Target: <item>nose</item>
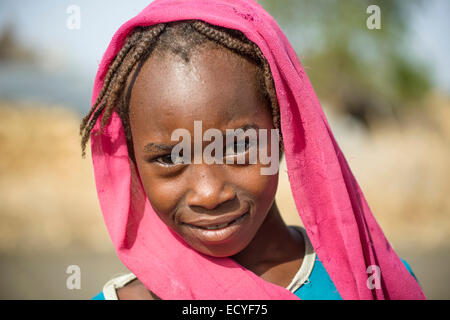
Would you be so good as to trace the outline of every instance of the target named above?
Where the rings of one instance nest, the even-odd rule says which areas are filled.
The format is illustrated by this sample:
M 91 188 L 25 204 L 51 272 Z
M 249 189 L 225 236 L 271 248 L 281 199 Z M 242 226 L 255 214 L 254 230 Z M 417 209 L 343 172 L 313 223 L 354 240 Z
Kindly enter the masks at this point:
M 191 208 L 198 207 L 211 210 L 216 208 L 222 204 L 234 199 L 236 195 L 232 187 L 226 184 L 224 180 L 219 173 L 215 172 L 214 166 L 208 165 L 197 165 L 197 169 L 193 178 L 193 187 L 187 197 L 187 203 Z

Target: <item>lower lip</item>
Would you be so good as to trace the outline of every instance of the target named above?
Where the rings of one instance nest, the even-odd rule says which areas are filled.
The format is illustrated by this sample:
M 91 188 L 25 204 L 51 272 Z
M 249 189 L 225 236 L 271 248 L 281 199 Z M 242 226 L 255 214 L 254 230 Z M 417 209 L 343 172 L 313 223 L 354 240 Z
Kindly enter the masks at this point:
M 223 228 L 210 230 L 198 228 L 187 225 L 185 225 L 188 229 L 191 234 L 192 234 L 198 239 L 203 242 L 218 244 L 228 241 L 240 230 L 247 219 L 249 212 L 247 212 L 239 218 L 240 220 L 232 223 Z

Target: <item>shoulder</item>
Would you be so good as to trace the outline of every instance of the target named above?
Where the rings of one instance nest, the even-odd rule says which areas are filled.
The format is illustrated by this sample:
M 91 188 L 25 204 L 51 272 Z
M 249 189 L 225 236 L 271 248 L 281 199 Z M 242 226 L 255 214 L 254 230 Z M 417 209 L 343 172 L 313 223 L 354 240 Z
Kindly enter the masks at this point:
M 96 300 L 160 300 L 157 296 L 145 287 L 145 286 L 134 274 L 130 273 L 131 274 L 126 274 L 115 277 L 108 281 L 103 288 L 104 290 L 91 299 Z
M 117 295 L 119 300 L 161 300 L 154 293 L 147 289 L 143 283 L 139 279 L 135 278 L 135 279 L 122 287 L 117 289 Z
M 313 271 L 308 280 L 294 293 L 298 296 L 303 300 L 341 300 L 342 298 L 330 277 L 328 273 L 317 255 L 314 264 Z M 407 261 L 401 258 L 400 258 L 402 262 L 408 271 L 416 280 L 420 284 L 418 280 Z
M 294 293 L 303 300 L 342 300 L 342 298 L 334 284 L 325 268 L 317 255 L 315 257 L 313 270 L 307 280 L 299 290 Z

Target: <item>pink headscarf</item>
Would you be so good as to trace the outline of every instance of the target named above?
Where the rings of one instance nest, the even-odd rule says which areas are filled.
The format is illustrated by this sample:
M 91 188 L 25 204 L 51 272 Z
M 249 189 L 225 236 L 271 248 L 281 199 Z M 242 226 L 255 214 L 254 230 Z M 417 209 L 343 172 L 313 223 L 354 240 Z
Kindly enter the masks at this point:
M 240 30 L 260 48 L 270 65 L 277 92 L 289 179 L 297 208 L 313 246 L 343 299 L 425 299 L 421 288 L 393 250 L 373 216 L 357 183 L 332 133 L 310 82 L 288 40 L 272 17 L 254 0 L 156 0 L 136 16 L 121 26 L 115 34 L 102 59 L 96 76 L 92 100 L 96 100 L 111 62 L 124 43 L 126 37 L 133 28 L 178 20 L 199 19 L 214 25 Z M 120 259 L 146 286 L 163 299 L 296 299 L 296 296 L 283 287 L 267 282 L 229 258 L 216 258 L 204 255 L 191 248 L 162 222 L 151 207 L 135 168 L 130 164 L 124 131 L 118 114 L 114 113 L 103 134 L 95 135 L 99 128 L 98 121 L 91 135 L 92 157 L 99 200 L 108 231 Z M 381 288 L 370 290 L 367 284 L 368 277 L 367 268 L 371 265 L 379 266 L 381 273 Z

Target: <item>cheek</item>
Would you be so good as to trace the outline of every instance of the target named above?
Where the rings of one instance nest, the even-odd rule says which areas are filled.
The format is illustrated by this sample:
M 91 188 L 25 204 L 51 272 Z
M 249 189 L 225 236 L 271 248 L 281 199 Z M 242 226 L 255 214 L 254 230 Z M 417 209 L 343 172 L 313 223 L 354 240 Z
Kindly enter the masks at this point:
M 264 212 L 270 208 L 275 197 L 278 183 L 278 174 L 270 175 L 261 175 L 261 165 L 250 165 L 252 166 L 245 167 L 236 171 L 236 182 L 242 190 L 243 188 L 246 194 L 251 197 L 259 212 Z
M 145 172 L 140 171 L 140 174 L 145 191 L 153 209 L 161 218 L 169 223 L 171 214 L 176 208 L 180 200 L 184 194 L 183 184 L 175 179 L 172 180 L 159 178 L 149 172 L 143 171 Z

